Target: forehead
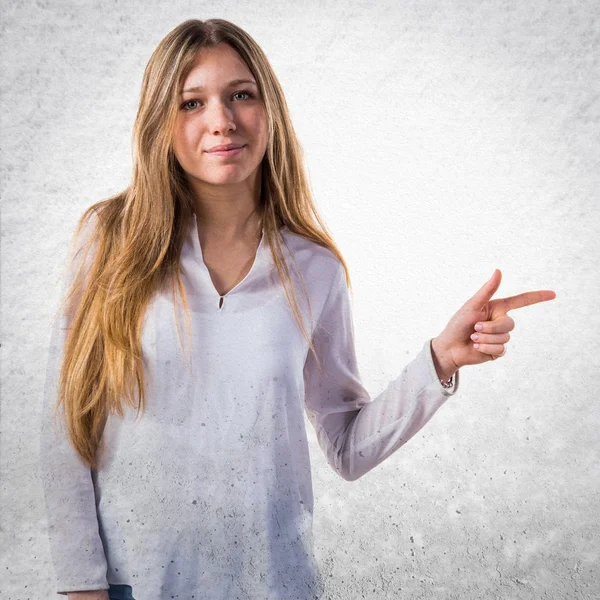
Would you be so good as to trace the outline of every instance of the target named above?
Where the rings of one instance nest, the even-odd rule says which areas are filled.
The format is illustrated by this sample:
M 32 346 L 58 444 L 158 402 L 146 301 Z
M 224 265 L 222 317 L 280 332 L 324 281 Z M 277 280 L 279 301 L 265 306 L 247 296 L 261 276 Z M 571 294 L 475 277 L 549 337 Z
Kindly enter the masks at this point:
M 242 79 L 249 80 L 255 80 L 246 64 L 236 51 L 227 44 L 220 44 L 214 47 L 201 49 L 192 68 L 182 82 L 181 91 L 192 87 L 199 88 L 224 87 L 234 80 Z

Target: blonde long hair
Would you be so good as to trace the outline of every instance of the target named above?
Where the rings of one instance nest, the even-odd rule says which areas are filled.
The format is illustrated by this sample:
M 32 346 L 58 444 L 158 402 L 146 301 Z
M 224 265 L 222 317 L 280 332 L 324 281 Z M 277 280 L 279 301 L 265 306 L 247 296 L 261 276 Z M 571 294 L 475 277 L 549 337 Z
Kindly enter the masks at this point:
M 179 289 L 185 308 L 189 335 L 190 315 L 179 267 L 180 254 L 193 214 L 194 200 L 183 171 L 173 153 L 172 133 L 177 113 L 180 86 L 194 65 L 201 49 L 225 42 L 237 51 L 255 77 L 266 108 L 269 134 L 267 150 L 261 164 L 262 180 L 260 213 L 266 242 L 271 246 L 273 259 L 295 318 L 320 369 L 320 362 L 302 318 L 281 247 L 279 231 L 282 226 L 331 250 L 343 264 L 349 289 L 351 284 L 347 266 L 314 205 L 303 163 L 303 153 L 294 131 L 283 91 L 264 53 L 250 35 L 231 22 L 221 19 L 200 20 L 192 19 L 180 24 L 164 37 L 153 53 L 144 72 L 140 100 L 133 131 L 133 171 L 131 183 L 124 191 L 90 206 L 79 219 L 74 238 L 78 240 L 85 228 L 87 240 L 75 253 L 75 269 L 61 307 L 70 306 L 55 412 L 56 417 L 62 402 L 66 430 L 74 448 L 90 468 L 97 469 L 96 453 L 108 413 L 123 415 L 123 402 L 141 412 L 146 408 L 141 340 L 143 318 L 151 298 L 167 280 L 171 280 L 173 293 Z M 139 400 L 136 406 L 136 384 Z

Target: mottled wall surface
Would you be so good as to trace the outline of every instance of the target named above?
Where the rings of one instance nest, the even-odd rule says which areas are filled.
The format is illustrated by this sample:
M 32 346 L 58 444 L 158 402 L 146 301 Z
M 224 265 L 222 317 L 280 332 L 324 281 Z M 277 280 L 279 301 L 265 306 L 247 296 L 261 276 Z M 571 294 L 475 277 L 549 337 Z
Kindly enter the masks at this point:
M 356 482 L 344 482 L 329 468 L 309 428 L 315 497 L 315 544 L 329 586 L 325 598 L 590 599 L 599 597 L 599 381 L 600 209 L 599 153 L 600 133 L 600 6 L 596 0 L 530 3 L 512 1 L 308 2 L 299 3 L 171 2 L 2 2 L 2 278 L 1 533 L 0 596 L 5 600 L 56 598 L 37 463 L 39 414 L 51 320 L 58 298 L 58 283 L 77 218 L 91 204 L 127 186 L 131 171 L 130 141 L 143 69 L 158 41 L 185 18 L 224 17 L 244 27 L 264 49 L 282 83 L 305 154 L 316 201 L 350 266 L 354 284 L 357 349 L 365 384 L 375 395 L 418 352 L 424 340 L 441 332 L 450 316 L 499 268 L 504 276 L 496 298 L 544 288 L 556 291 L 557 299 L 510 313 L 516 324 L 503 359 L 461 369 L 461 389 L 420 433 L 381 465 Z

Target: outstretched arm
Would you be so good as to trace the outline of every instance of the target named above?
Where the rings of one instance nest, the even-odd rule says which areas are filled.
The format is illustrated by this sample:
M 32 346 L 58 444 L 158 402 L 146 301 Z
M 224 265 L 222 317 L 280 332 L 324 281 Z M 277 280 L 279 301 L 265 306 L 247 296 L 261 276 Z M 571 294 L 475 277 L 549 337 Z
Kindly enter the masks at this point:
M 313 335 L 313 343 L 323 365 L 323 372 L 319 373 L 313 354 L 309 351 L 304 369 L 305 407 L 310 421 L 315 429 L 320 446 L 333 469 L 344 479 L 353 481 L 361 477 L 395 452 L 422 428 L 449 397 L 457 392 L 459 385 L 459 371 L 454 372 L 454 388 L 446 389 L 441 385 L 429 339 L 417 355 L 387 387 L 383 392 L 373 399 L 362 385 L 356 359 L 351 301 L 343 267 L 340 263 Z

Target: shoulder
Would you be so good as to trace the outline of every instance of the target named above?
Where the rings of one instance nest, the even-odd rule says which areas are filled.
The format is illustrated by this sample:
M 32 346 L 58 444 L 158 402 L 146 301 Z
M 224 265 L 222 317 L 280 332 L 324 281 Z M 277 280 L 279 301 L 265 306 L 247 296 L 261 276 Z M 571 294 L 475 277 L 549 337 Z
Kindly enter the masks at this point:
M 96 242 L 101 224 L 100 218 L 95 205 L 86 209 L 77 221 L 76 225 L 71 238 L 71 251 L 72 255 L 78 255 L 90 243 Z
M 68 281 L 72 281 L 77 275 L 82 267 L 84 272 L 88 271 L 92 263 L 94 257 L 97 251 L 99 236 L 101 233 L 101 223 L 99 215 L 94 207 L 90 207 L 80 216 L 71 235 L 71 240 L 68 252 L 68 256 L 66 268 Z
M 291 257 L 292 265 L 296 265 L 306 283 L 323 284 L 328 290 L 340 278 L 340 274 L 344 272 L 343 265 L 337 256 L 331 249 L 301 235 L 290 231 L 286 226 L 281 231 L 284 248 L 288 250 Z

